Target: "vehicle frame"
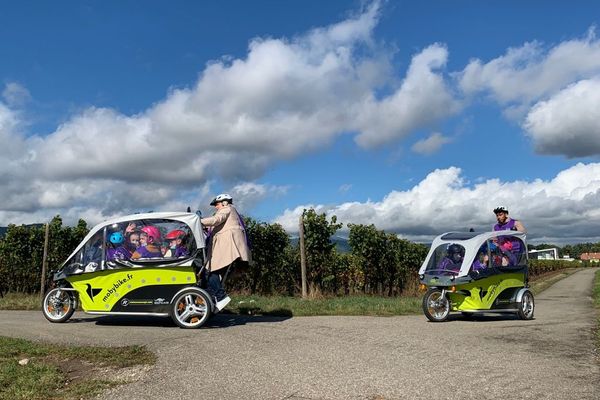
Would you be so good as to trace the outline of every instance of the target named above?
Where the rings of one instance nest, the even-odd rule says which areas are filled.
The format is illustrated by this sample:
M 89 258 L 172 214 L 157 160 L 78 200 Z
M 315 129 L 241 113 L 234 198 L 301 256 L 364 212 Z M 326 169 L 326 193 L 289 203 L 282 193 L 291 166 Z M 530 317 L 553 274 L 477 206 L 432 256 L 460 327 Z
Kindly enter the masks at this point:
M 450 232 L 440 235 L 433 240 L 430 250 L 419 271 L 419 277 L 422 287 L 428 289 L 423 299 L 423 312 L 431 322 L 441 322 L 447 320 L 450 313 L 459 312 L 467 318 L 482 313 L 512 313 L 523 319 L 532 319 L 534 314 L 534 298 L 528 284 L 528 263 L 526 237 L 525 233 L 514 231 L 494 231 L 485 233 L 463 232 Z M 464 250 L 462 261 L 452 269 L 441 268 L 440 254 L 453 245 L 460 245 Z
M 205 274 L 205 235 L 198 215 L 194 213 L 161 212 L 129 215 L 108 220 L 93 227 L 67 259 L 53 275 L 52 286 L 45 294 L 42 305 L 43 315 L 51 322 L 60 323 L 68 320 L 79 305 L 85 313 L 96 315 L 138 315 L 164 317 L 169 315 L 180 328 L 200 328 L 216 310 L 214 298 L 206 291 Z M 176 258 L 156 257 L 108 260 L 107 250 L 111 244 L 107 240 L 110 230 L 122 230 L 128 223 L 143 225 L 151 222 L 164 230 L 169 227 L 178 227 L 188 234 L 187 243 L 188 254 Z M 86 252 L 94 251 L 97 258 L 90 262 L 86 262 Z

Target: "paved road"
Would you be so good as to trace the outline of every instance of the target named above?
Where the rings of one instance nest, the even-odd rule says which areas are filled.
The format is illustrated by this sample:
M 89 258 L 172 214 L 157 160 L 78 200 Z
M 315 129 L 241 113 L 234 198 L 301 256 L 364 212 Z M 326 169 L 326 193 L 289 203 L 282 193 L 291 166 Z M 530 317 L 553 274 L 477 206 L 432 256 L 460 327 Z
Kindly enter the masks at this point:
M 48 324 L 39 313 L 0 311 L 0 334 L 66 343 L 97 344 L 146 344 L 160 356 L 157 365 L 138 382 L 113 389 L 104 395 L 103 399 L 194 399 L 199 398 L 234 399 L 576 399 L 600 399 L 600 370 L 593 337 L 595 312 L 591 304 L 591 286 L 594 270 L 583 270 L 557 283 L 536 298 L 536 320 L 522 321 L 509 317 L 483 317 L 475 321 L 465 321 L 457 318 L 443 324 L 429 323 L 424 316 L 392 317 L 309 317 L 285 319 L 217 315 L 210 327 L 196 331 L 182 330 L 171 325 L 168 320 L 94 317 L 77 314 L 71 323 Z

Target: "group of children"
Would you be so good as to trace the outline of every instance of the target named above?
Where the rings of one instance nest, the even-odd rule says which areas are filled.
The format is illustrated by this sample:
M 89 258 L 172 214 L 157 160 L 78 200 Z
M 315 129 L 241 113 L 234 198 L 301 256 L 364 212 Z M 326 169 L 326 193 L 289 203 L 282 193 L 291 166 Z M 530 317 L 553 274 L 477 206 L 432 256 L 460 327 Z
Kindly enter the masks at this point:
M 189 252 L 185 244 L 186 232 L 180 229 L 174 229 L 167 233 L 164 238 L 166 245 L 163 243 L 160 230 L 155 226 L 151 225 L 143 226 L 139 231 L 134 223 L 130 223 L 125 230 L 125 235 L 120 231 L 113 232 L 109 237 L 110 244 L 107 250 L 107 261 L 112 261 L 116 259 L 123 260 L 135 260 L 143 258 L 176 258 L 188 256 Z

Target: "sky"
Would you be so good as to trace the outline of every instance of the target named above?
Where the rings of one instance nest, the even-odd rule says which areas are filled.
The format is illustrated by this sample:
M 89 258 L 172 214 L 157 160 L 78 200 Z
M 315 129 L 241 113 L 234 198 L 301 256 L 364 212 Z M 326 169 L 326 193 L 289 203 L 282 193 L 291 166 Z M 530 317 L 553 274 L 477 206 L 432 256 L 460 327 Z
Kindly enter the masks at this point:
M 493 207 L 504 206 L 527 227 L 530 242 L 576 243 L 600 240 L 600 2 L 510 1 L 498 3 L 475 1 L 268 1 L 172 2 L 107 1 L 3 2 L 0 6 L 0 225 L 42 222 L 59 213 L 68 225 L 82 218 L 92 225 L 112 217 L 147 211 L 183 211 L 189 206 L 210 215 L 209 200 L 220 192 L 230 193 L 239 211 L 260 221 L 280 223 L 294 235 L 303 209 L 312 207 L 345 223 L 369 224 L 411 240 L 426 242 L 442 232 L 467 229 L 488 230 L 495 221 Z

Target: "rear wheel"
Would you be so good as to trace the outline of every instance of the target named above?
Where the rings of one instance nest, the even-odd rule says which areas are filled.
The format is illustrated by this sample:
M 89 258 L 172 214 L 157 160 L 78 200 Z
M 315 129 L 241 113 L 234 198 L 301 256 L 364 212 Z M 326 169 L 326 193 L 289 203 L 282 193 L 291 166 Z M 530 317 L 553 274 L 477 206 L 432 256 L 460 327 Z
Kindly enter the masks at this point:
M 450 303 L 448 299 L 442 292 L 442 290 L 436 288 L 432 288 L 427 291 L 423 299 L 423 311 L 425 315 L 430 321 L 435 322 L 441 322 L 445 321 L 448 317 L 450 310 Z
M 187 329 L 199 328 L 210 318 L 211 314 L 212 304 L 206 293 L 198 288 L 191 287 L 178 293 L 170 305 L 170 314 L 172 319 L 179 327 Z
M 60 323 L 67 321 L 71 317 L 75 310 L 76 306 L 76 301 L 74 296 L 71 291 L 67 291 L 60 288 L 54 288 L 46 293 L 43 300 L 42 309 L 44 316 L 49 322 Z
M 519 306 L 517 314 L 518 314 L 519 318 L 525 320 L 529 320 L 533 319 L 535 306 L 533 294 L 527 289 L 523 294 Z

